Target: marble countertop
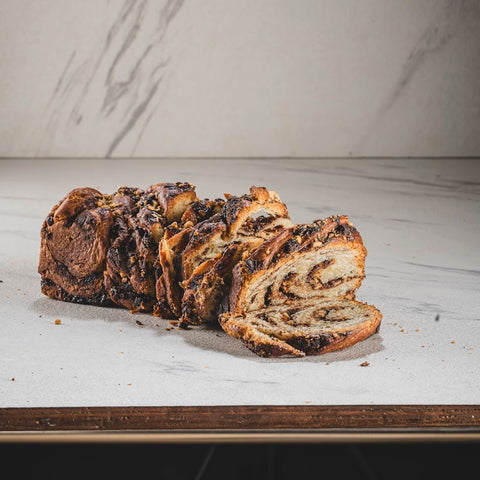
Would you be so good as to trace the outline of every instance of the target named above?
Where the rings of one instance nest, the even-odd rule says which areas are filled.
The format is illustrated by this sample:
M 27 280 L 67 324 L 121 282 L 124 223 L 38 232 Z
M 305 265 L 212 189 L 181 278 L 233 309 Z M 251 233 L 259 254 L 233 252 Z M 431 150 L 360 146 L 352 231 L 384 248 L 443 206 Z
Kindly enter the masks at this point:
M 0 160 L 0 407 L 229 405 L 476 404 L 480 397 L 480 160 L 238 160 L 162 160 Z M 384 314 L 380 333 L 346 350 L 317 357 L 270 359 L 258 358 L 237 341 L 220 331 L 198 328 L 185 331 L 172 328 L 166 321 L 144 314 L 131 315 L 128 311 L 63 303 L 42 296 L 37 271 L 40 225 L 54 203 L 76 186 L 91 186 L 107 192 L 125 184 L 142 187 L 159 181 L 191 180 L 201 197 L 216 197 L 228 192 L 241 195 L 253 184 L 276 190 L 287 204 L 294 222 L 305 222 L 335 214 L 347 214 L 362 234 L 367 249 L 366 278 L 356 297 L 377 306 Z

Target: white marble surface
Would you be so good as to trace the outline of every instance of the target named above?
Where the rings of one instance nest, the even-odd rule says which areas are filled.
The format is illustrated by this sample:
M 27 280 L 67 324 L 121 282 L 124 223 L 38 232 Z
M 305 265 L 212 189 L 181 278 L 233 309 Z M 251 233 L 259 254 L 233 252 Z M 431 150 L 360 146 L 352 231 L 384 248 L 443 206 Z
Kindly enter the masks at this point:
M 273 161 L 255 160 L 87 161 L 0 161 L 0 373 L 0 407 L 116 405 L 342 404 L 476 404 L 480 399 L 480 160 L 349 160 Z M 361 232 L 368 251 L 365 280 L 357 297 L 377 306 L 384 314 L 381 333 L 351 348 L 324 356 L 299 359 L 261 359 L 220 331 L 201 329 L 167 331 L 168 322 L 149 316 L 120 310 L 69 304 L 48 299 L 40 294 L 39 277 L 36 271 L 41 223 L 53 204 L 74 186 L 93 186 L 108 192 L 123 184 L 143 186 L 160 181 L 189 180 L 196 184 L 199 195 L 214 197 L 226 192 L 241 194 L 253 183 L 275 189 L 289 206 L 293 220 L 302 222 L 336 213 L 348 214 Z M 364 361 L 371 363 L 367 368 L 359 366 Z M 136 319 L 146 324 L 142 327 L 136 325 Z M 58 317 L 62 325 L 53 324 Z
M 1 0 L 0 5 L 0 156 L 91 157 L 229 156 L 480 156 L 480 3 L 476 0 L 172 0 L 86 0 L 78 1 L 38 0 Z

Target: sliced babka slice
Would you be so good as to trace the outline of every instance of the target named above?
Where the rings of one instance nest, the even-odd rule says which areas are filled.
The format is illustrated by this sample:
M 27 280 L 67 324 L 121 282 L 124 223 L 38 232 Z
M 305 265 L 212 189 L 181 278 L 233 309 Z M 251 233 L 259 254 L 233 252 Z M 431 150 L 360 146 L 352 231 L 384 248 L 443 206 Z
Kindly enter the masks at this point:
M 350 346 L 369 337 L 379 331 L 382 315 L 375 307 L 353 300 L 322 301 L 316 298 L 299 300 L 287 305 L 281 305 L 273 306 L 241 315 L 226 313 L 220 316 L 219 321 L 225 332 L 231 336 L 242 340 L 248 348 L 258 355 L 266 357 L 315 355 L 336 351 Z
M 327 301 L 339 298 L 352 299 L 364 276 L 364 267 L 366 251 L 359 233 L 345 216 L 335 216 L 322 220 L 317 220 L 310 224 L 302 224 L 286 229 L 257 248 L 234 267 L 232 283 L 229 296 L 229 308 L 232 314 L 241 314 L 262 309 L 271 305 L 279 305 L 303 299 L 316 298 Z

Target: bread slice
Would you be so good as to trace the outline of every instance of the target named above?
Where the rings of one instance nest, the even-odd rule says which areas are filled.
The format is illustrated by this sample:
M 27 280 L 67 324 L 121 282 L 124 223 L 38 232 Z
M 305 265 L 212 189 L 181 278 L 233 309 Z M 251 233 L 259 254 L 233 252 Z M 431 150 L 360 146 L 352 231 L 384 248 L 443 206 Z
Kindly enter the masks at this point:
M 336 216 L 321 220 L 317 220 L 310 224 L 302 224 L 286 229 L 257 248 L 236 265 L 233 271 L 233 278 L 229 298 L 229 309 L 235 316 L 274 305 L 280 305 L 297 300 L 316 298 L 323 301 L 333 301 L 337 299 L 352 299 L 364 276 L 364 267 L 366 251 L 359 233 L 345 216 Z
M 345 216 L 335 216 L 322 220 L 317 220 L 310 224 L 301 224 L 284 230 L 245 256 L 234 268 L 229 297 L 229 311 L 220 316 L 219 321 L 226 333 L 245 342 L 249 349 L 262 356 L 294 355 L 298 356 L 319 354 L 345 348 L 370 336 L 378 330 L 382 316 L 376 308 L 355 300 L 355 292 L 364 277 L 365 258 L 367 253 L 359 233 Z
M 226 313 L 220 316 L 219 321 L 225 332 L 231 336 L 242 340 L 251 351 L 260 356 L 267 357 L 277 357 L 285 355 L 301 356 L 322 354 L 342 349 L 350 346 L 369 337 L 379 331 L 382 315 L 375 307 L 353 300 L 320 301 L 319 299 L 304 299 L 288 305 L 271 306 L 266 308 L 241 315 Z

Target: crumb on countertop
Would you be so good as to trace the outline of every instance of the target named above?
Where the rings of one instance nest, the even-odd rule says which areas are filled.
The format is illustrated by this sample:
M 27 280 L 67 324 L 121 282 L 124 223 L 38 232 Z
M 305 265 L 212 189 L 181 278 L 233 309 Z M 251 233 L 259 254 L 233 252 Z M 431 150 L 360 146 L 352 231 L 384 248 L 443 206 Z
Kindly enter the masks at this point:
M 364 361 L 364 362 L 360 364 L 360 366 L 365 367 L 370 365 L 371 364 L 367 361 Z
M 59 318 L 55 319 L 54 324 L 57 325 L 61 325 L 62 321 L 61 323 L 61 319 L 57 319 Z

